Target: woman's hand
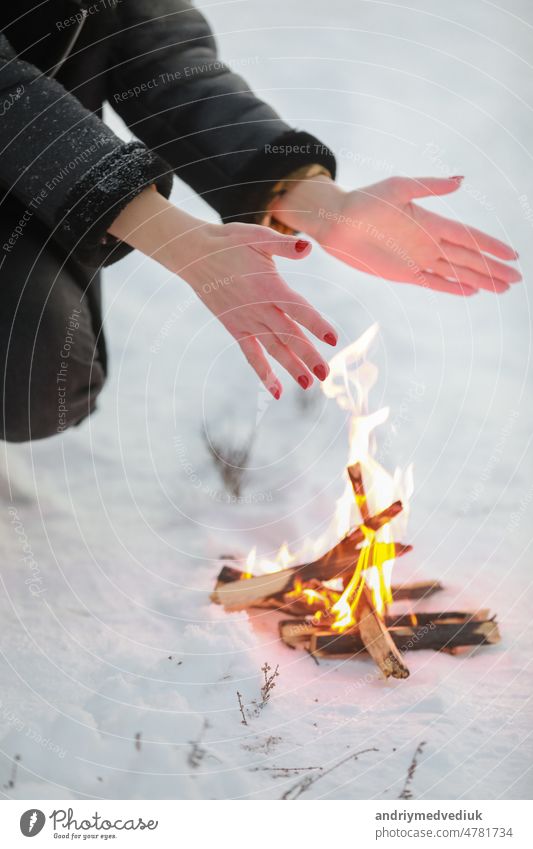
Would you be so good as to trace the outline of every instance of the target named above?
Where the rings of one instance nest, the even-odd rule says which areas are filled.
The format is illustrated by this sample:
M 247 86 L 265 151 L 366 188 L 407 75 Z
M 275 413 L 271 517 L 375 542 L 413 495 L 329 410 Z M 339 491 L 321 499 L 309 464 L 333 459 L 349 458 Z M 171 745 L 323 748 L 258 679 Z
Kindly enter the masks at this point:
M 292 236 L 284 236 L 266 227 L 244 224 L 210 225 L 179 210 L 155 192 L 147 190 L 129 204 L 112 225 L 110 233 L 153 257 L 188 282 L 199 297 L 236 340 L 248 361 L 266 387 L 277 400 L 281 396 L 282 386 L 271 368 L 265 351 L 281 364 L 304 390 L 313 383 L 313 374 L 321 380 L 326 378 L 329 370 L 327 363 L 301 329 L 305 328 L 322 341 L 336 346 L 338 334 L 302 296 L 292 290 L 278 274 L 273 259 L 275 255 L 297 260 L 306 257 L 311 249 L 310 243 Z
M 290 236 L 283 236 L 266 227 L 238 223 L 211 228 L 204 245 L 202 257 L 187 268 L 177 271 L 193 288 L 199 297 L 236 340 L 248 361 L 266 387 L 276 399 L 281 396 L 282 387 L 271 368 L 265 355 L 265 351 L 278 361 L 304 390 L 313 383 L 313 374 L 321 380 L 325 379 L 329 371 L 327 363 L 301 329 L 305 328 L 322 341 L 335 345 L 337 341 L 336 332 L 304 298 L 292 290 L 278 274 L 273 259 L 274 255 L 292 259 L 300 259 L 308 255 L 311 249 L 310 242 Z
M 301 229 L 313 236 L 327 252 L 353 267 L 390 280 L 411 283 L 458 295 L 473 295 L 480 289 L 500 293 L 506 291 L 511 284 L 521 279 L 520 272 L 500 260 L 511 261 L 519 257 L 511 247 L 481 231 L 431 212 L 412 202 L 417 198 L 448 194 L 460 188 L 463 177 L 439 178 L 410 178 L 394 177 L 355 191 L 344 192 L 327 177 L 319 177 L 312 180 L 303 180 L 278 200 L 273 209 L 276 218 L 296 229 Z

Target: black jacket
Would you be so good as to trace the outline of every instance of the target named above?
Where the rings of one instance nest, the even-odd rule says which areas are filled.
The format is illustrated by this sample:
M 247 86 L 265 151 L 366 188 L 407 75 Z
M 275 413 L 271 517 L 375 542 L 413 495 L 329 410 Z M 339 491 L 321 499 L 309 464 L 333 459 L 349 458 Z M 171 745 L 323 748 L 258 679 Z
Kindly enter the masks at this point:
M 215 208 L 224 220 L 253 221 L 266 204 L 270 186 L 303 164 L 318 162 L 334 173 L 335 163 L 332 154 L 311 135 L 290 129 L 267 104 L 258 99 L 241 78 L 218 60 L 214 38 L 203 15 L 185 0 L 19 0 L 3 3 L 0 18 L 0 183 L 5 193 L 17 197 L 22 213 L 39 216 L 65 251 L 87 265 L 96 267 L 120 258 L 130 249 L 107 235 L 108 228 L 120 210 L 145 187 L 154 182 L 165 196 L 169 196 L 173 171 Z M 107 99 L 140 141 L 125 144 L 100 119 L 103 101 Z M 285 146 L 276 154 L 271 146 Z

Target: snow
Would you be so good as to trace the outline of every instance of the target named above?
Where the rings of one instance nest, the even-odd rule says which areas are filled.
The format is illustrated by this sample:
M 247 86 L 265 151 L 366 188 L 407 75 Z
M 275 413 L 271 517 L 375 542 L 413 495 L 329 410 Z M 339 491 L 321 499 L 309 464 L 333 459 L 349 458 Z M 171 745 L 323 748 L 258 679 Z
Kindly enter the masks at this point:
M 499 298 L 484 294 L 464 301 L 366 277 L 315 251 L 300 264 L 280 263 L 285 276 L 336 324 L 345 346 L 377 320 L 382 330 L 372 358 L 381 369 L 371 407 L 391 406 L 390 423 L 379 428 L 380 460 L 389 470 L 414 462 L 415 484 L 407 539 L 416 549 L 396 565 L 396 579 L 440 578 L 447 588 L 420 609 L 489 607 L 499 614 L 503 643 L 460 658 L 417 651 L 408 656 L 412 676 L 406 681 L 382 682 L 369 661 L 320 662 L 280 645 L 273 614 L 227 614 L 209 602 L 220 552 L 246 553 L 254 544 L 266 558 L 285 540 L 294 548 L 325 530 L 342 489 L 347 449 L 347 420 L 318 390 L 308 399 L 286 379 L 282 402 L 269 401 L 225 333 L 179 280 L 139 255 L 131 255 L 106 273 L 107 336 L 111 357 L 111 376 L 95 417 L 65 436 L 32 445 L 7 445 L 2 453 L 2 522 L 0 706 L 0 781 L 6 798 L 282 798 L 398 798 L 416 749 L 423 743 L 409 791 L 418 799 L 529 798 L 532 790 L 530 726 L 530 556 L 533 493 L 531 459 L 530 305 L 528 291 L 533 197 L 527 52 L 533 20 L 527 0 L 511 0 L 504 9 L 482 2 L 328 2 L 264 2 L 208 4 L 223 55 L 292 123 L 315 133 L 339 153 L 340 182 L 356 187 L 393 174 L 466 174 L 465 190 L 430 204 L 515 244 L 526 282 Z M 206 446 L 206 438 L 238 443 L 254 434 L 250 469 L 238 504 L 224 490 Z M 259 698 L 264 661 L 280 669 L 271 700 L 242 725 L 236 691 L 248 705 Z M 173 198 L 192 212 L 213 217 L 206 206 L 178 182 Z

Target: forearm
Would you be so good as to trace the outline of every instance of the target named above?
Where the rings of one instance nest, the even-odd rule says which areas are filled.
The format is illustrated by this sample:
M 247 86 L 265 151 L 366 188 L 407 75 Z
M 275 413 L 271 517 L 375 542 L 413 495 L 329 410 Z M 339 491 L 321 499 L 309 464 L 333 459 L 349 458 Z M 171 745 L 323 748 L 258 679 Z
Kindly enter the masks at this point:
M 192 216 L 175 206 L 156 191 L 146 189 L 123 209 L 109 229 L 110 234 L 156 260 L 165 267 L 173 271 L 186 266 L 204 255 L 208 241 L 215 230 L 219 230 L 221 225 L 213 225 Z
M 324 226 L 341 206 L 346 193 L 331 179 L 323 174 L 315 177 L 298 181 L 288 191 L 278 197 L 270 207 L 274 218 L 283 224 L 299 232 L 304 232 L 318 241 Z

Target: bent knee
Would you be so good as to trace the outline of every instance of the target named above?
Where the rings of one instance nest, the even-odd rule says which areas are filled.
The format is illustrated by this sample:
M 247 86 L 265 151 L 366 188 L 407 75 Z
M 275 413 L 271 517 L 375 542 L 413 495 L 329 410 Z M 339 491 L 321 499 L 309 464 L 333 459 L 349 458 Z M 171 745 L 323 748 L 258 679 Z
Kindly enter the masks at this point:
M 60 434 L 79 424 L 95 411 L 98 397 L 105 384 L 105 371 L 99 361 L 95 360 L 91 363 L 83 364 L 72 361 L 68 367 L 49 377 L 46 381 L 42 381 L 42 374 L 35 378 L 31 378 L 29 384 L 20 386 L 18 391 L 5 392 L 2 414 L 2 430 L 0 438 L 8 442 L 23 442 L 46 438 Z

